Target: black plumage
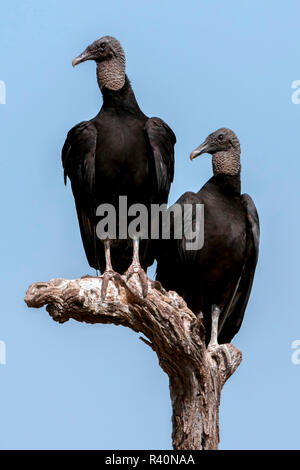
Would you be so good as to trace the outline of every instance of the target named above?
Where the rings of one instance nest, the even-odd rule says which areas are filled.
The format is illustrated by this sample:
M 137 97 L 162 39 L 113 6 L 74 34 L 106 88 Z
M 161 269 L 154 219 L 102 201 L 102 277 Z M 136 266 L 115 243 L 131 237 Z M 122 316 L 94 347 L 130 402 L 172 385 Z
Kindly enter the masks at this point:
M 204 244 L 202 248 L 195 251 L 186 250 L 186 240 L 184 236 L 180 239 L 161 242 L 161 247 L 157 269 L 157 278 L 167 290 L 174 290 L 182 296 L 195 314 L 203 316 L 206 332 L 207 344 L 211 336 L 211 322 L 212 314 L 216 313 L 218 320 L 218 329 L 210 343 L 228 343 L 240 328 L 251 290 L 258 256 L 259 238 L 259 220 L 255 206 L 250 196 L 246 194 L 241 195 L 240 166 L 240 146 L 238 138 L 231 130 L 223 128 L 210 135 L 203 144 L 191 154 L 191 160 L 202 153 L 210 153 L 213 157 L 214 176 L 196 193 L 188 192 L 182 195 L 177 203 L 181 205 L 191 204 L 194 209 L 196 204 L 204 204 Z M 195 210 L 192 222 L 195 226 Z
M 73 66 L 90 59 L 95 60 L 97 65 L 97 80 L 103 96 L 103 105 L 98 115 L 89 121 L 82 122 L 69 131 L 62 152 L 62 157 L 65 179 L 69 177 L 73 191 L 84 249 L 90 266 L 101 271 L 124 273 L 130 266 L 133 252 L 131 240 L 111 240 L 104 251 L 103 242 L 96 236 L 96 226 L 97 222 L 96 209 L 101 204 L 112 204 L 118 212 L 119 196 L 128 196 L 128 206 L 137 203 L 145 204 L 149 209 L 151 203 L 166 203 L 174 173 L 174 145 L 176 141 L 175 135 L 165 122 L 159 118 L 148 118 L 140 109 L 129 81 L 125 73 L 125 55 L 120 43 L 109 35 L 91 44 L 80 56 L 73 61 Z M 151 241 L 141 240 L 139 248 L 139 252 L 142 268 L 146 270 L 153 262 L 155 254 Z M 111 254 L 112 267 L 109 263 Z

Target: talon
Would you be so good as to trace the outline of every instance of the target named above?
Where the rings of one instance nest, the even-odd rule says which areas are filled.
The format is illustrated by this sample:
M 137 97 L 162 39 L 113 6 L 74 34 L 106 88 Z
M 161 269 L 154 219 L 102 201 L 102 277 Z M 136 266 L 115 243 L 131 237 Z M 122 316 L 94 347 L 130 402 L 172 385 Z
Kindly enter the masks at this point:
M 138 274 L 141 284 L 143 297 L 145 298 L 147 296 L 148 292 L 148 279 L 147 275 L 141 266 L 135 266 L 131 265 L 125 273 L 124 275 L 127 281 L 131 278 L 133 274 Z
M 144 270 L 141 268 L 138 274 L 141 282 L 143 298 L 144 297 L 145 299 L 148 293 L 148 278 Z
M 145 272 L 142 268 L 140 264 L 138 250 L 139 252 L 139 243 L 138 239 L 134 239 L 133 242 L 133 259 L 131 264 L 127 270 L 124 275 L 127 281 L 128 281 L 133 274 L 138 274 L 139 278 L 141 282 L 142 292 L 144 298 L 147 296 L 148 292 L 148 278 Z
M 227 347 L 225 343 L 224 345 L 221 346 L 223 346 L 223 350 L 225 354 L 227 362 L 227 365 L 231 367 L 232 365 L 232 361 L 230 352 Z
M 111 280 L 118 274 L 111 270 L 108 270 L 104 272 L 102 276 L 101 295 L 101 302 L 105 302 L 106 295 L 109 282 Z

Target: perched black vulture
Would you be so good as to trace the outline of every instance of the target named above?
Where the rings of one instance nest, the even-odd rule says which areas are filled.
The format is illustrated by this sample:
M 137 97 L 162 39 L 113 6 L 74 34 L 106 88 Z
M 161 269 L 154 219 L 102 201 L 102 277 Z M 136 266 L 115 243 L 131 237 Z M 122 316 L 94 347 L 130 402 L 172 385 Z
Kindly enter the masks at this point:
M 149 208 L 151 203 L 163 204 L 167 202 L 174 171 L 174 147 L 176 140 L 175 135 L 166 123 L 159 118 L 148 118 L 140 109 L 129 81 L 125 73 L 125 55 L 121 44 L 114 37 L 106 36 L 92 44 L 72 62 L 73 66 L 88 60 L 95 60 L 97 68 L 97 81 L 103 96 L 103 105 L 98 115 L 89 121 L 85 121 L 77 125 L 69 131 L 62 152 L 65 181 L 69 177 L 73 191 L 84 249 L 90 266 L 104 273 L 104 292 L 110 277 L 114 275 L 113 269 L 119 273 L 127 272 L 128 277 L 134 272 L 139 273 L 145 293 L 145 271 L 153 262 L 155 257 L 152 242 L 144 239 L 139 243 L 139 239 L 105 240 L 101 241 L 96 234 L 96 225 L 99 220 L 96 216 L 96 209 L 101 204 L 111 204 L 116 208 L 118 221 L 118 210 L 119 196 L 127 196 L 128 207 L 133 204 L 143 204 Z
M 255 206 L 250 196 L 246 194 L 241 195 L 240 167 L 240 143 L 234 132 L 226 128 L 222 128 L 207 137 L 204 143 L 191 153 L 191 160 L 201 154 L 208 153 L 212 155 L 213 172 L 214 176 L 202 187 L 198 193 L 188 192 L 182 195 L 177 203 L 181 205 L 190 204 L 195 208 L 196 204 L 204 204 L 204 243 L 201 249 L 190 251 L 186 249 L 186 239 L 162 241 L 162 246 L 158 262 L 156 279 L 168 290 L 174 290 L 185 299 L 190 309 L 197 315 L 203 315 L 207 343 L 211 338 L 210 347 L 218 343 L 229 343 L 240 328 L 251 290 L 258 256 L 259 240 L 259 220 Z M 211 332 L 211 317 L 214 330 Z

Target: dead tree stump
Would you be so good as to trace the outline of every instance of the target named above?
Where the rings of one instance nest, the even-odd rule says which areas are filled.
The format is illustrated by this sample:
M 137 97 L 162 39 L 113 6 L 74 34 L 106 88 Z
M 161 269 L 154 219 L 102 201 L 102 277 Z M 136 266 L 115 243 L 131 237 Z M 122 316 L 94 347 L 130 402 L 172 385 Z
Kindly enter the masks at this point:
M 148 280 L 148 296 L 143 298 L 138 277 L 134 274 L 127 284 L 123 276 L 117 275 L 109 283 L 105 302 L 101 301 L 102 278 L 86 276 L 76 280 L 54 279 L 47 282 L 38 282 L 29 287 L 25 299 L 29 307 L 39 308 L 45 305 L 48 312 L 55 321 L 62 323 L 72 319 L 82 322 L 122 325 L 142 334 L 147 338 L 140 338 L 156 352 L 161 367 L 168 374 L 173 411 L 173 430 L 172 437 L 174 450 L 198 450 L 217 449 L 219 441 L 219 410 L 221 391 L 225 382 L 235 371 L 242 359 L 241 352 L 231 344 L 221 345 L 210 351 L 206 348 L 202 321 L 191 312 L 182 298 L 174 292 L 166 292 L 157 281 Z

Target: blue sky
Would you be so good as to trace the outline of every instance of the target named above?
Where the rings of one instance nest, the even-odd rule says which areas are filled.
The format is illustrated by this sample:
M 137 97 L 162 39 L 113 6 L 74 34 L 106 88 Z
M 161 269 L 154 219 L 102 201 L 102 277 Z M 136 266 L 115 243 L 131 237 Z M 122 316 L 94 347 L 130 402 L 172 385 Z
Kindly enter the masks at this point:
M 71 61 L 92 41 L 107 34 L 117 37 L 123 45 L 127 55 L 127 72 L 141 107 L 148 116 L 161 116 L 177 134 L 175 179 L 169 201 L 174 202 L 186 190 L 198 190 L 212 174 L 211 160 L 208 156 L 190 163 L 188 155 L 211 131 L 223 126 L 232 128 L 240 138 L 242 150 L 242 188 L 255 199 L 261 222 L 261 252 L 255 282 L 243 325 L 234 342 L 243 352 L 243 363 L 223 389 L 220 415 L 221 449 L 299 449 L 299 405 L 300 367 L 291 362 L 291 343 L 300 337 L 299 300 L 299 137 L 300 105 L 291 104 L 292 82 L 300 78 L 298 46 L 300 39 L 300 2 L 190 0 L 186 2 L 116 0 L 112 3 L 96 0 L 12 1 L 1 4 L 0 53 L 0 79 L 6 83 L 6 105 L 0 105 L 0 151 L 2 218 L 0 339 L 7 344 L 7 365 L 0 365 L 0 449 L 171 449 L 171 410 L 167 377 L 160 369 L 155 354 L 132 332 L 122 327 L 81 324 L 71 321 L 63 325 L 55 324 L 44 310 L 28 310 L 23 300 L 28 284 L 57 277 L 75 278 L 92 271 L 87 264 L 82 246 L 70 187 L 64 188 L 60 154 L 67 131 L 76 123 L 94 117 L 102 104 L 95 78 L 95 64 L 90 61 L 72 70 Z

